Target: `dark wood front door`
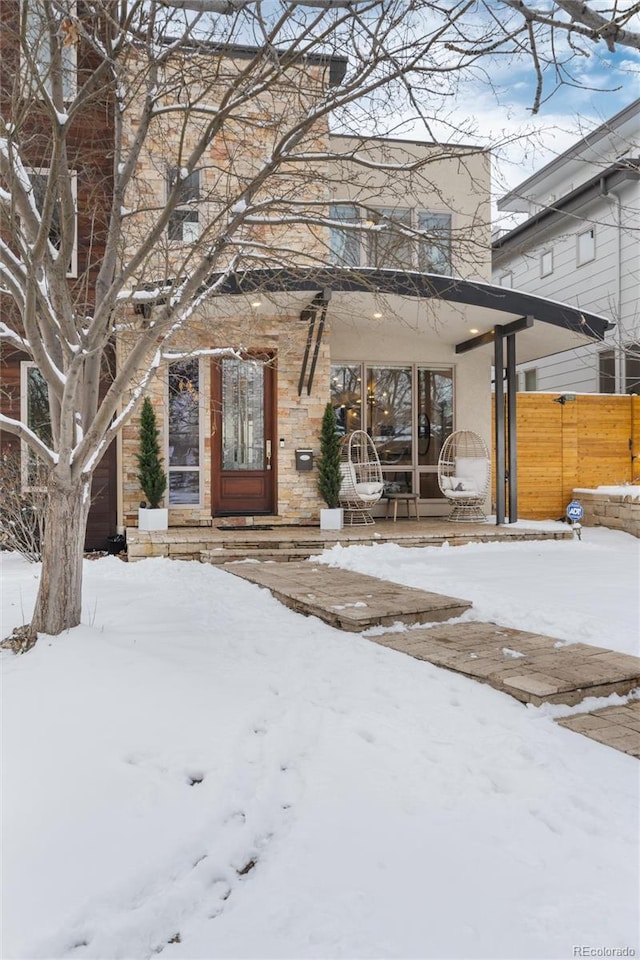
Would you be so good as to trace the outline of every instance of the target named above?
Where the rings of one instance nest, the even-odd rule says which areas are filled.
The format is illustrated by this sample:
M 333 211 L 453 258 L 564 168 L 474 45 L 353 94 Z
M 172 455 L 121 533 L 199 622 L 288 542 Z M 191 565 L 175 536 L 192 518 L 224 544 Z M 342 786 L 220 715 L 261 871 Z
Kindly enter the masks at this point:
M 234 357 L 222 358 L 212 362 L 212 498 L 214 515 L 237 515 L 270 514 L 274 512 L 275 473 L 274 402 L 275 371 L 273 358 L 262 355 L 240 359 Z

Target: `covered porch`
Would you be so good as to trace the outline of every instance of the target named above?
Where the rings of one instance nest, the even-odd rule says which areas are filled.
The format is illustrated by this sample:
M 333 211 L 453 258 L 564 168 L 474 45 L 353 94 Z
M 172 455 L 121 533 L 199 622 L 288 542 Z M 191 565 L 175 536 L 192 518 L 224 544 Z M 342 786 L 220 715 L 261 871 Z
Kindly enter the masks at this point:
M 610 322 L 570 306 L 480 282 L 437 275 L 363 268 L 356 272 L 334 268 L 258 269 L 211 280 L 217 292 L 164 359 L 163 372 L 149 388 L 165 446 L 170 530 L 167 536 L 134 532 L 140 498 L 136 459 L 139 429 L 134 421 L 124 429 L 121 447 L 122 475 L 118 527 L 129 531 L 131 557 L 154 556 L 197 557 L 203 552 L 232 557 L 241 536 L 235 524 L 259 538 L 259 545 L 243 540 L 239 549 L 289 551 L 295 558 L 323 548 L 326 536 L 315 528 L 321 505 L 314 466 L 323 411 L 329 399 L 338 413 L 340 432 L 365 429 L 376 445 L 388 489 L 415 497 L 420 518 L 414 531 L 418 542 L 464 542 L 484 536 L 484 530 L 454 528 L 444 519 L 450 508 L 438 486 L 438 458 L 443 442 L 454 429 L 470 429 L 488 441 L 491 433 L 492 368 L 498 372 L 494 394 L 496 433 L 492 458 L 496 479 L 494 529 L 506 520 L 517 522 L 517 442 L 515 426 L 515 363 L 602 337 Z M 388 525 L 379 519 L 371 534 L 343 530 L 334 540 L 357 542 L 408 538 L 409 524 Z M 229 350 L 244 330 L 246 341 L 240 353 Z M 266 537 L 296 524 L 300 528 L 286 537 Z M 298 455 L 305 453 L 312 466 L 302 467 Z M 228 547 L 222 533 L 235 538 Z

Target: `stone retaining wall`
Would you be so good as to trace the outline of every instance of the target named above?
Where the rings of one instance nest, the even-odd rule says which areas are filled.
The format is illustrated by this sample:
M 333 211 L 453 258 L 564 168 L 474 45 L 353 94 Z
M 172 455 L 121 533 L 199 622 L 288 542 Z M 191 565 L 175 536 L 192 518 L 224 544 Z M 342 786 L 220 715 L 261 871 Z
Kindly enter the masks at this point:
M 584 509 L 583 526 L 603 526 L 624 531 L 640 538 L 640 498 L 629 493 L 619 492 L 608 492 L 600 490 L 591 490 L 576 488 L 573 492 L 574 498 L 580 502 Z

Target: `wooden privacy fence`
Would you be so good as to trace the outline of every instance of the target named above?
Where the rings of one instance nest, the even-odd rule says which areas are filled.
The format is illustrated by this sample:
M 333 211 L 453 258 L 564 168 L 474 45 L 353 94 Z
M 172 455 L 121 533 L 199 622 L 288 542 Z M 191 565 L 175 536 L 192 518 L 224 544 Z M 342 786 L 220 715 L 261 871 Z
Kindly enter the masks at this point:
M 518 516 L 524 519 L 556 519 L 563 517 L 575 487 L 592 487 L 640 482 L 640 396 L 616 395 L 540 393 L 517 393 Z M 492 491 L 495 499 L 495 475 Z M 564 396 L 564 404 L 557 400 Z

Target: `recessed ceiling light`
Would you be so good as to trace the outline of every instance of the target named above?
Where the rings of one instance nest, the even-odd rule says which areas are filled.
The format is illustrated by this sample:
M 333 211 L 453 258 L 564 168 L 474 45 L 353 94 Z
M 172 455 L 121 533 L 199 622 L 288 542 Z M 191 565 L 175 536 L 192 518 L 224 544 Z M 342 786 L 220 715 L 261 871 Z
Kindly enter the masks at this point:
M 260 300 L 255 300 L 251 302 L 251 306 L 255 308 L 260 307 L 262 304 Z
M 373 315 L 373 317 L 377 319 L 382 318 L 383 314 L 380 312 L 374 312 Z
M 468 331 L 472 334 L 476 334 L 480 332 L 479 331 L 477 328 L 470 328 L 470 331 Z

